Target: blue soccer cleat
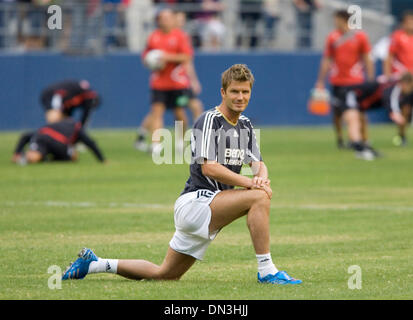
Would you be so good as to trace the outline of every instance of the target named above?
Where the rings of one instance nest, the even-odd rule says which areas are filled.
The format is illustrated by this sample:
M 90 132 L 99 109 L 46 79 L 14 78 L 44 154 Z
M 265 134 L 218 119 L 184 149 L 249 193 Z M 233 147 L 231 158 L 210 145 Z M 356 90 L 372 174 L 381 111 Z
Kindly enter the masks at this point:
M 69 266 L 63 274 L 62 276 L 62 280 L 75 279 L 82 279 L 87 275 L 89 268 L 90 263 L 93 261 L 98 261 L 98 257 L 94 254 L 92 250 L 87 248 L 83 248 L 78 254 L 79 258 Z
M 288 284 L 300 284 L 303 282 L 300 280 L 292 278 L 284 271 L 280 271 L 273 275 L 270 274 L 262 278 L 261 278 L 259 272 L 258 275 L 258 282 L 261 283 L 279 284 L 283 285 Z

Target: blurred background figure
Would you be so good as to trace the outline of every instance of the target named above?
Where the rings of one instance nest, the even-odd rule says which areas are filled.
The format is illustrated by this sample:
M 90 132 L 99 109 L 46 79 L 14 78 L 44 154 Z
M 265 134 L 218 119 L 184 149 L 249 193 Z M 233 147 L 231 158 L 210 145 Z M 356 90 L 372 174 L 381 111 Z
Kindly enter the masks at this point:
M 378 46 L 378 59 L 387 59 L 387 38 L 401 19 L 406 8 L 405 2 L 397 0 L 339 0 L 335 1 L 317 0 L 117 0 L 0 0 L 0 37 L 0 50 L 8 51 L 3 57 L 6 62 L 2 71 L 13 67 L 10 53 L 24 54 L 25 49 L 42 51 L 21 58 L 25 61 L 12 71 L 16 78 L 24 75 L 28 80 L 24 89 L 31 95 L 18 95 L 4 80 L 1 92 L 15 95 L 14 108 L 21 108 L 25 105 L 31 105 L 44 84 L 55 78 L 54 72 L 58 72 L 65 78 L 88 78 L 105 90 L 105 100 L 110 102 L 109 109 L 99 113 L 95 120 L 94 125 L 108 125 L 112 124 L 134 126 L 132 118 L 144 118 L 145 108 L 129 110 L 129 102 L 126 97 L 137 95 L 144 100 L 150 101 L 150 90 L 137 91 L 135 85 L 145 87 L 148 70 L 143 69 L 137 56 L 144 52 L 147 38 L 157 27 L 154 17 L 156 8 L 168 6 L 183 19 L 182 27 L 192 40 L 196 58 L 195 64 L 182 64 L 190 83 L 191 90 L 185 93 L 194 119 L 202 111 L 201 97 L 204 105 L 212 105 L 214 97 L 211 93 L 213 83 L 209 81 L 209 72 L 220 63 L 225 64 L 230 55 L 238 55 L 241 51 L 252 64 L 263 57 L 268 65 L 278 70 L 272 79 L 276 88 L 283 88 L 278 94 L 268 95 L 266 105 L 280 105 L 268 114 L 272 116 L 260 116 L 263 122 L 293 121 L 313 123 L 301 111 L 306 111 L 308 96 L 317 75 L 313 74 L 315 61 L 323 50 L 326 37 L 334 26 L 333 12 L 339 9 L 347 10 L 350 4 L 358 4 L 362 9 L 362 28 L 372 43 L 378 43 L 379 39 L 385 39 Z M 63 11 L 63 30 L 49 30 L 47 24 L 47 7 L 52 4 L 59 4 Z M 402 48 L 401 37 L 392 50 L 390 59 L 397 60 L 409 59 L 411 50 Z M 292 99 L 291 103 L 299 108 L 297 119 L 289 114 L 280 117 L 282 108 L 290 105 L 283 93 L 288 94 Z M 16 117 L 16 122 L 22 127 L 28 127 L 38 119 L 22 110 L 27 117 Z M 122 108 L 118 118 L 110 117 L 110 110 L 117 104 Z M 394 34 L 406 34 L 404 21 Z M 311 24 L 301 28 L 300 23 L 304 26 L 305 16 L 311 16 Z M 43 77 L 41 82 L 31 82 L 39 74 Z M 294 92 L 289 82 L 300 88 Z M 312 50 L 304 55 L 300 50 Z M 135 113 L 134 117 L 127 117 L 130 112 Z M 122 97 L 116 96 L 116 92 L 122 92 Z M 58 67 L 53 63 L 48 61 L 58 61 Z M 10 126 L 3 121 L 2 127 Z M 4 120 L 6 111 L 0 115 Z M 403 57 L 402 51 L 409 52 Z M 47 69 L 52 65 L 56 70 Z M 380 73 L 380 64 L 376 64 Z M 386 118 L 379 114 L 380 119 Z M 312 33 L 307 30 L 312 27 Z M 373 118 L 377 115 L 371 112 Z
M 18 141 L 12 158 L 12 162 L 22 165 L 31 164 L 46 161 L 75 161 L 79 158 L 75 147 L 77 142 L 81 142 L 89 148 L 100 162 L 104 162 L 105 159 L 101 151 L 95 142 L 82 128 L 81 124 L 70 118 L 61 116 L 63 117 L 56 122 L 43 126 L 36 131 L 23 133 Z M 29 145 L 27 150 L 25 151 L 26 145 Z
M 384 73 L 387 77 L 395 76 L 399 76 L 407 71 L 413 72 L 413 11 L 407 11 L 403 14 L 400 27 L 395 31 L 391 35 L 388 53 L 387 57 L 384 61 L 383 67 Z M 411 121 L 412 113 L 412 99 L 407 99 L 401 106 L 401 111 L 406 121 L 403 123 L 398 125 L 398 134 L 393 139 L 393 143 L 397 146 L 405 146 L 407 143 L 406 132 L 407 128 Z
M 0 49 L 2 49 L 15 46 L 15 42 L 7 35 L 13 33 L 13 28 L 17 28 L 17 21 L 18 23 L 17 17 L 16 6 L 17 0 L 0 0 L 0 29 L 4 31 L 0 35 Z
M 123 4 L 125 8 L 125 31 L 124 29 L 127 44 L 126 46 L 129 51 L 134 52 L 138 52 L 144 48 L 147 36 L 150 32 L 149 28 L 152 24 L 154 13 L 154 4 L 152 0 L 125 0 Z
M 221 49 L 225 38 L 225 34 L 226 30 L 225 26 L 221 20 L 220 17 L 221 12 L 225 9 L 225 7 L 221 0 L 195 0 L 195 3 L 199 3 L 201 6 L 201 11 L 193 13 L 192 17 L 195 19 L 197 26 L 197 33 L 199 33 L 201 41 L 200 45 L 203 49 L 217 51 Z
M 363 83 L 365 78 L 364 71 L 366 71 L 369 80 L 373 81 L 375 77 L 375 70 L 370 55 L 371 48 L 368 36 L 363 30 L 349 30 L 348 21 L 350 14 L 345 10 L 339 10 L 334 13 L 335 29 L 327 36 L 324 54 L 320 64 L 320 69 L 315 88 L 324 89 L 326 76 L 329 75 L 329 81 L 332 86 L 332 97 L 331 102 L 333 109 L 333 124 L 337 139 L 337 147 L 344 148 L 342 128 L 342 120 L 347 124 L 350 147 L 356 151 L 356 155 L 367 160 L 374 158 L 367 145 L 367 118 L 365 114 L 356 108 L 354 101 L 355 99 L 352 92 L 349 87 Z
M 263 9 L 263 0 L 240 0 L 240 16 L 242 23 L 243 27 L 242 32 L 239 39 L 239 46 L 245 43 L 247 47 L 251 48 L 255 48 L 258 46 L 259 40 L 257 29 L 259 25 L 259 21 L 262 19 Z
M 280 20 L 281 14 L 280 16 L 279 0 L 264 0 L 263 8 L 264 30 L 264 35 L 262 45 L 267 48 L 270 48 L 274 46 L 274 41 L 276 40 L 277 32 L 277 27 Z
M 313 16 L 314 12 L 320 8 L 320 4 L 318 0 L 293 0 L 296 12 L 296 25 L 298 29 L 297 40 L 297 48 L 302 49 L 311 49 L 313 41 L 312 42 L 313 34 Z
M 80 110 L 80 122 L 83 127 L 89 122 L 92 111 L 100 105 L 101 99 L 97 92 L 92 89 L 89 82 L 86 80 L 64 80 L 51 84 L 42 91 L 40 99 L 45 112 L 46 122 L 50 123 L 55 122 L 63 116 L 73 117 L 76 111 Z
M 125 11 L 129 3 L 124 0 L 102 0 L 104 15 L 105 39 L 104 47 L 108 49 L 125 46 L 126 39 L 122 31 L 125 27 Z
M 151 107 L 150 111 L 143 120 L 138 130 L 137 138 L 134 147 L 141 151 L 150 151 L 154 154 L 160 155 L 163 147 L 161 143 L 161 135 L 158 129 L 164 128 L 164 114 L 167 109 L 172 110 L 176 120 L 182 121 L 184 133 L 188 124 L 186 109 L 189 101 L 188 92 L 191 87 L 190 79 L 187 72 L 188 63 L 192 63 L 193 55 L 194 54 L 191 42 L 188 36 L 184 31 L 177 27 L 177 20 L 174 12 L 168 8 L 161 8 L 156 15 L 156 21 L 158 28 L 153 31 L 148 38 L 146 47 L 142 54 L 143 62 L 150 52 L 158 49 L 161 53 L 159 68 L 151 70 L 150 80 L 151 102 Z M 146 148 L 145 143 L 148 133 L 151 138 L 151 148 Z M 183 149 L 183 137 L 178 137 L 180 149 Z
M 334 10 L 352 4 L 350 0 L 339 0 L 334 3 L 324 0 L 136 0 L 0 0 L 0 25 L 6 26 L 0 30 L 0 45 L 9 49 L 31 50 L 48 49 L 73 54 L 102 54 L 107 51 L 126 50 L 138 52 L 144 48 L 146 39 L 156 26 L 153 22 L 154 10 L 160 6 L 168 6 L 177 11 L 185 12 L 188 20 L 186 30 L 191 36 L 195 48 L 202 51 L 255 50 L 296 50 L 306 49 L 320 50 L 330 22 L 328 18 Z M 360 0 L 354 2 L 363 8 L 363 12 L 369 12 L 363 18 L 363 24 L 371 35 L 374 43 L 380 39 L 391 24 L 390 14 L 393 10 L 393 0 Z M 52 4 L 59 4 L 63 11 L 63 30 L 59 31 L 47 29 L 47 7 Z M 296 38 L 290 36 L 295 32 Z
M 47 6 L 54 2 L 51 0 L 16 0 L 19 4 L 18 9 L 18 41 L 22 49 L 29 50 L 39 50 L 45 47 L 47 43 L 46 32 L 44 26 L 47 20 L 46 11 Z

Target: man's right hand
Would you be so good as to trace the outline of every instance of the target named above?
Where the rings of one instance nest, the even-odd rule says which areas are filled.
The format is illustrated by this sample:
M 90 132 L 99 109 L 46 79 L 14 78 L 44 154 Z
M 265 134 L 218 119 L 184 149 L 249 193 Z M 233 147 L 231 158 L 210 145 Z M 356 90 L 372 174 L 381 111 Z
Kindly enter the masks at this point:
M 261 190 L 265 192 L 270 200 L 271 200 L 272 196 L 272 190 L 270 186 L 270 180 L 266 179 L 262 180 L 256 179 L 254 178 L 253 180 L 251 189 L 254 190 Z

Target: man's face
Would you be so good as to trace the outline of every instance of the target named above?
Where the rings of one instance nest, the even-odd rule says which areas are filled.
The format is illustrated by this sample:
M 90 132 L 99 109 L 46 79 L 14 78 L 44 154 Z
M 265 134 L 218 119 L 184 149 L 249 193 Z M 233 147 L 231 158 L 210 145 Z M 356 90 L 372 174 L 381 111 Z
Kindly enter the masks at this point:
M 176 13 L 175 14 L 176 24 L 177 28 L 184 28 L 184 27 L 186 23 L 186 16 L 184 12 L 178 12 Z
M 236 81 L 232 81 L 225 91 L 221 87 L 221 93 L 223 101 L 226 107 L 232 111 L 236 113 L 240 113 L 244 111 L 248 105 L 251 95 L 251 86 L 249 81 L 240 82 Z
M 406 16 L 403 22 L 403 29 L 407 32 L 411 34 L 413 34 L 413 15 L 410 15 Z
M 338 16 L 334 17 L 334 22 L 336 29 L 343 30 L 345 30 L 347 27 L 347 21 L 341 17 L 336 17 Z
M 158 23 L 159 27 L 160 28 L 165 31 L 169 31 L 175 27 L 176 21 L 174 14 L 171 10 L 166 9 L 159 13 L 158 19 Z

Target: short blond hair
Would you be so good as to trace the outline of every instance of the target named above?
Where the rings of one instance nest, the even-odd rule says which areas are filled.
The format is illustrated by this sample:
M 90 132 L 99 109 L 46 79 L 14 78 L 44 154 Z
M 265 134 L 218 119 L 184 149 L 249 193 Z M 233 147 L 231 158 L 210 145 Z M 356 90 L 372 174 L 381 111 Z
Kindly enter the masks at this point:
M 221 78 L 222 88 L 226 91 L 232 81 L 242 82 L 249 81 L 250 83 L 251 89 L 253 85 L 255 80 L 253 75 L 250 69 L 244 64 L 235 64 L 223 72 Z

